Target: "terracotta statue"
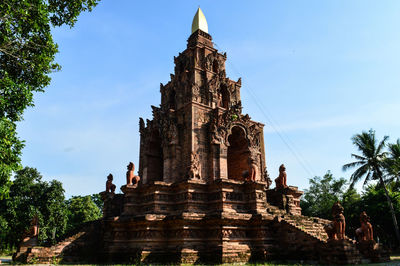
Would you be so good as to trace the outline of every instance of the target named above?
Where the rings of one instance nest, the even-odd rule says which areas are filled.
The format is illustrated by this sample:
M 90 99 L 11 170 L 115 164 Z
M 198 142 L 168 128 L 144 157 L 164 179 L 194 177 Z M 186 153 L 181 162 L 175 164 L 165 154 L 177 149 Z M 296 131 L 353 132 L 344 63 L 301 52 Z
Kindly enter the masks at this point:
M 39 219 L 37 215 L 35 214 L 32 218 L 30 226 L 26 231 L 25 230 L 22 236 L 23 236 L 22 243 L 21 241 L 20 247 L 28 247 L 37 246 L 38 244 L 39 224 Z
M 328 239 L 331 240 L 336 239 L 336 231 L 334 227 L 333 223 L 329 223 L 324 226 L 324 229 L 328 236 Z
M 249 161 L 250 165 L 249 174 L 248 180 L 254 182 L 255 182 L 258 174 L 257 166 L 255 160 L 251 159 Z
M 191 160 L 189 168 L 189 179 L 198 178 L 200 178 L 199 164 L 199 160 L 197 154 L 195 152 L 191 152 Z
M 218 93 L 218 101 L 217 106 L 219 107 L 223 107 L 222 104 L 222 94 L 220 93 Z
M 112 183 L 113 179 L 113 175 L 110 173 L 107 177 L 106 188 L 106 192 L 116 193 L 115 192 L 116 186 Z
M 363 241 L 368 241 L 373 240 L 373 229 L 371 223 L 368 221 L 370 221 L 370 217 L 367 215 L 365 211 L 363 211 L 360 215 L 360 221 L 361 227 L 356 230 L 356 234 L 358 242 Z
M 126 174 L 127 180 L 127 186 L 136 187 L 137 187 L 139 180 L 140 182 L 140 177 L 134 175 L 134 164 L 131 162 L 130 162 L 127 167 L 128 170 Z
M 276 189 L 283 189 L 288 187 L 286 183 L 287 180 L 286 169 L 283 163 L 279 168 L 279 175 L 275 180 L 276 185 Z
M 332 207 L 333 224 L 335 231 L 336 235 L 335 239 L 336 238 L 340 240 L 345 238 L 345 218 L 343 214 L 344 209 L 338 200 Z
M 38 236 L 39 228 L 39 220 L 37 215 L 36 215 L 34 216 L 33 217 L 31 223 L 30 234 L 29 232 L 30 237 L 34 237 Z

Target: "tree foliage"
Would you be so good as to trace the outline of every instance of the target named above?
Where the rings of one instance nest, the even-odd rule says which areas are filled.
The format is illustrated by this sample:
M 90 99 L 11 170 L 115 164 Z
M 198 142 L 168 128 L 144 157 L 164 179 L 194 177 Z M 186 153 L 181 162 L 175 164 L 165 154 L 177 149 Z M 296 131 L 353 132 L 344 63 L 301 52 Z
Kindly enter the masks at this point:
M 93 200 L 91 196 L 75 196 L 68 200 L 67 199 L 68 217 L 68 230 L 71 230 L 80 226 L 81 224 L 101 218 L 101 211 Z
M 98 194 L 93 194 L 90 196 L 92 200 L 96 205 L 99 209 L 101 211 L 102 211 L 104 202 L 103 201 L 100 195 L 101 194 L 96 193 Z
M 346 219 L 346 235 L 352 238 L 355 238 L 355 230 L 360 227 L 359 217 L 361 212 L 364 211 L 370 216 L 374 231 L 375 240 L 378 240 L 388 246 L 395 246 L 396 240 L 395 234 L 389 207 L 387 203 L 384 188 L 378 185 L 371 185 L 367 186 L 361 195 L 354 189 L 346 189 L 348 186 L 343 178 L 335 179 L 329 172 L 323 177 L 315 177 L 309 180 L 310 188 L 306 190 L 301 200 L 302 214 L 308 216 L 319 217 L 332 220 L 331 209 L 334 202 L 339 200 L 344 208 L 344 215 Z M 398 184 L 393 181 L 388 187 L 390 197 L 392 201 L 396 213 L 400 213 L 400 193 Z
M 25 231 L 29 230 L 32 218 L 36 215 L 38 216 L 40 225 L 39 238 L 40 243 L 45 244 L 51 242 L 54 238 L 53 233 L 55 237 L 59 236 L 65 232 L 67 221 L 66 207 L 65 203 L 64 192 L 62 185 L 59 181 L 53 180 L 49 182 L 43 181 L 41 174 L 34 168 L 27 167 L 16 172 L 15 179 L 10 188 L 10 197 L 0 201 L 0 225 L 2 228 L 1 243 L 6 243 L 10 246 L 15 246 L 19 243 Z
M 99 195 L 97 194 L 86 196 L 77 196 L 65 201 L 64 190 L 60 181 L 53 180 L 49 182 L 42 180 L 42 175 L 34 168 L 27 167 L 16 172 L 14 181 L 10 188 L 9 197 L 0 200 L 0 250 L 16 247 L 19 243 L 24 234 L 30 227 L 32 219 L 36 214 L 39 219 L 39 244 L 44 245 L 53 244 L 71 230 L 79 228 L 83 223 L 95 220 L 101 218 L 101 210 L 97 204 L 101 204 Z
M 400 138 L 399 140 L 398 138 L 396 143 L 389 143 L 388 146 L 388 150 L 387 157 L 384 163 L 385 170 L 389 181 L 393 181 L 400 182 Z
M 0 119 L 0 200 L 7 195 L 9 188 L 11 185 L 10 177 L 13 171 L 19 168 L 20 162 L 20 157 L 23 146 L 23 142 L 18 139 L 15 128 L 15 124 L 11 122 L 4 117 Z
M 379 237 L 380 241 L 384 243 L 389 246 L 398 246 L 396 239 L 396 235 L 395 230 L 393 226 L 393 222 L 389 206 L 386 201 L 386 194 L 384 188 L 378 185 L 369 185 L 362 194 L 362 200 L 361 205 L 371 218 L 374 228 L 374 233 L 376 237 Z M 390 183 L 387 187 L 389 196 L 393 205 L 396 214 L 400 213 L 400 192 L 392 190 L 397 185 L 394 183 Z
M 353 186 L 359 181 L 364 178 L 364 185 L 368 184 L 369 181 L 374 180 L 380 180 L 382 177 L 382 173 L 384 168 L 383 164 L 386 154 L 384 150 L 387 141 L 389 137 L 386 136 L 378 143 L 376 139 L 375 132 L 371 130 L 367 132 L 364 131 L 360 134 L 356 134 L 351 138 L 353 143 L 356 147 L 361 153 L 360 155 L 354 154 L 350 154 L 354 158 L 358 160 L 344 165 L 343 168 L 344 171 L 348 170 L 352 168 L 358 167 L 353 173 L 350 178 L 351 186 Z
M 310 185 L 309 189 L 306 189 L 301 202 L 302 211 L 304 215 L 311 216 L 316 216 L 327 219 L 331 219 L 331 208 L 333 204 L 337 201 L 342 199 L 345 183 L 346 185 L 346 180 L 342 178 L 338 180 L 334 178 L 330 172 L 328 171 L 322 178 L 317 176 L 309 180 Z
M 372 180 L 377 180 L 379 185 L 384 189 L 387 203 L 392 217 L 394 230 L 399 244 L 400 244 L 400 234 L 395 211 L 384 178 L 384 171 L 391 167 L 387 159 L 387 152 L 384 150 L 386 146 L 386 142 L 389 136 L 385 136 L 379 143 L 375 137 L 375 133 L 372 129 L 367 132 L 363 131 L 361 134 L 357 134 L 352 137 L 353 144 L 355 145 L 361 154 L 360 155 L 352 154 L 352 157 L 358 160 L 344 165 L 342 170 L 347 170 L 353 168 L 358 167 L 352 174 L 350 179 L 351 183 L 351 187 L 360 180 L 364 178 L 364 185 L 368 184 Z
M 21 168 L 19 158 L 23 143 L 16 136 L 15 122 L 22 120 L 23 111 L 29 106 L 33 106 L 33 93 L 42 92 L 50 83 L 50 73 L 59 70 L 60 66 L 54 62 L 55 55 L 58 51 L 57 45 L 52 38 L 51 28 L 64 25 L 74 26 L 80 13 L 84 11 L 90 11 L 100 0 L 1 0 L 0 5 L 0 139 L 7 139 L 7 143 L 0 143 L 0 156 L 9 160 L 1 160 L 0 169 L 0 195 L 6 195 L 9 189 L 11 172 Z

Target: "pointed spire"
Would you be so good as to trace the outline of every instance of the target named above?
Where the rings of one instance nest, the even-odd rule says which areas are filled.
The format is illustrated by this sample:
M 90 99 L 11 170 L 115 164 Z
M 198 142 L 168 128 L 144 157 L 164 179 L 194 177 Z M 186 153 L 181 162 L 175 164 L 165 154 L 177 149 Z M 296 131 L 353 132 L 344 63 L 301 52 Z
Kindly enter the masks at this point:
M 208 33 L 208 25 L 205 17 L 204 14 L 200 8 L 201 7 L 199 7 L 193 19 L 192 26 L 192 33 L 193 33 L 200 29 L 201 30 L 204 32 Z

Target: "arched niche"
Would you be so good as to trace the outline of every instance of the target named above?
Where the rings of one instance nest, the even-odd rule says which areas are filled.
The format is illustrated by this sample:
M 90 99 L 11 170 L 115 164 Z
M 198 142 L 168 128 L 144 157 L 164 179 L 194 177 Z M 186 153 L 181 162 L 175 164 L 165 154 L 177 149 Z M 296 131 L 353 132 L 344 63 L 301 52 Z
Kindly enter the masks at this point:
M 218 73 L 219 69 L 219 65 L 218 60 L 215 59 L 213 62 L 213 67 L 212 65 L 213 71 L 213 72 Z
M 153 130 L 146 148 L 146 160 L 147 174 L 146 178 L 145 183 L 156 181 L 163 181 L 163 155 L 161 139 L 159 134 L 157 130 Z
M 231 133 L 228 138 L 229 145 L 228 147 L 227 156 L 228 178 L 236 180 L 244 180 L 243 176 L 244 172 L 249 170 L 249 163 L 248 161 L 250 156 L 250 152 L 248 146 L 248 141 L 245 134 L 245 130 L 239 126 L 234 126 L 231 131 Z
M 169 95 L 168 100 L 168 108 L 171 109 L 175 110 L 176 108 L 176 94 L 175 90 L 172 90 Z
M 221 107 L 227 109 L 228 109 L 230 100 L 230 97 L 229 92 L 226 86 L 221 86 L 220 91 L 222 99 L 221 102 Z

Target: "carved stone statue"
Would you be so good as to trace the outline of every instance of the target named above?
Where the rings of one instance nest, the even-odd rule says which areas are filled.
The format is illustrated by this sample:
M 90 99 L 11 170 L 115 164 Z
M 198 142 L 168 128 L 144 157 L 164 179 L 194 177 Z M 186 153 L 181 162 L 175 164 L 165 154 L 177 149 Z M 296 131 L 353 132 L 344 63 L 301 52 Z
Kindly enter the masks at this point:
M 270 189 L 268 188 L 272 185 L 272 181 L 270 177 L 269 179 L 269 175 L 268 172 L 267 167 L 264 167 L 264 174 L 263 172 L 264 181 L 268 183 L 266 184 L 265 188 L 268 189 Z
M 249 181 L 255 182 L 257 178 L 258 174 L 258 167 L 255 161 L 256 160 L 250 159 L 249 161 L 250 165 L 249 174 Z
M 134 174 L 134 164 L 131 162 L 130 162 L 127 167 L 128 170 L 126 174 L 127 180 L 127 186 L 132 187 L 137 187 L 139 180 L 140 182 L 140 177 L 135 175 Z
M 287 180 L 286 169 L 283 163 L 279 168 L 279 175 L 275 180 L 276 185 L 276 189 L 283 189 L 288 187 L 286 183 Z
M 107 193 L 111 192 L 113 195 L 115 192 L 116 186 L 112 183 L 113 179 L 113 175 L 111 174 L 110 173 L 107 177 L 106 187 L 106 191 Z
M 39 230 L 39 220 L 37 215 L 34 215 L 31 222 L 31 226 L 29 235 L 30 237 L 34 237 L 38 236 Z
M 197 155 L 196 153 L 192 151 L 191 154 L 191 160 L 188 173 L 189 177 L 189 179 L 198 178 L 200 178 L 199 164 L 199 160 Z
M 22 247 L 30 247 L 37 246 L 38 242 L 39 226 L 39 219 L 36 213 L 32 218 L 30 226 L 23 234 L 23 238 L 19 248 Z
M 339 201 L 338 201 L 332 206 L 332 210 L 333 222 L 328 224 L 324 226 L 324 228 L 328 236 L 329 241 L 330 240 L 341 240 L 345 238 L 345 218 L 343 214 L 344 209 L 341 205 Z
M 358 242 L 363 241 L 369 241 L 373 240 L 373 229 L 371 223 L 368 221 L 370 221 L 370 217 L 367 215 L 365 211 L 363 211 L 360 215 L 360 221 L 361 227 L 356 230 L 356 234 Z
M 223 107 L 222 102 L 222 95 L 219 91 L 218 95 L 218 99 L 217 106 L 219 107 Z
M 334 227 L 333 223 L 329 223 L 324 226 L 324 229 L 328 236 L 328 239 L 331 240 L 336 239 L 336 231 Z
M 211 142 L 214 144 L 219 144 L 221 143 L 219 134 L 217 125 L 215 124 L 217 123 L 212 123 L 211 134 Z
M 336 234 L 336 238 L 340 240 L 345 238 L 345 218 L 343 214 L 344 209 L 338 200 L 332 207 L 333 225 L 335 229 Z

